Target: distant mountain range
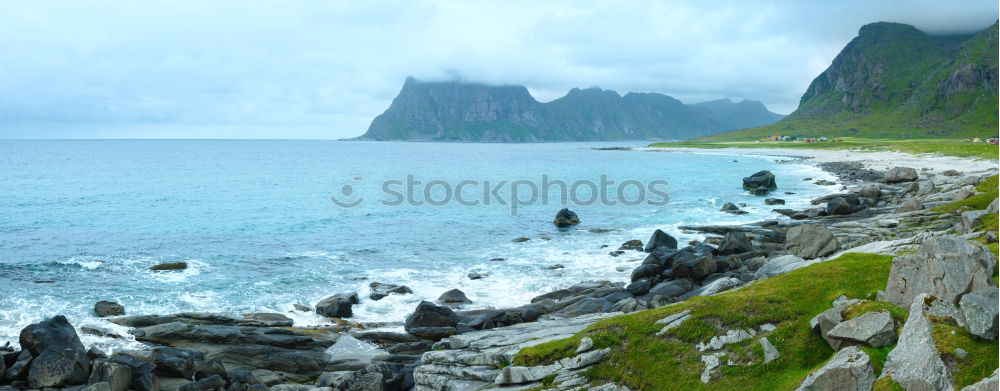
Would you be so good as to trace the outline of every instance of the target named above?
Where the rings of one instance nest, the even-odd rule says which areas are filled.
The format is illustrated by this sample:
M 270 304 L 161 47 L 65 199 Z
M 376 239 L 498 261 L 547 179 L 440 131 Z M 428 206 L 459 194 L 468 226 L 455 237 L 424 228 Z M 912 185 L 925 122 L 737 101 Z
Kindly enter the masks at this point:
M 998 27 L 997 23 L 976 34 L 961 36 L 929 36 L 910 25 L 881 22 L 862 26 L 857 37 L 848 43 L 826 70 L 814 79 L 802 97 L 798 109 L 779 122 L 767 126 L 704 137 L 705 140 L 729 140 L 752 139 L 773 135 L 807 136 L 916 137 L 996 137 L 998 133 Z
M 387 110 L 373 120 L 367 132 L 357 139 L 374 140 L 496 142 L 589 141 L 656 139 L 685 139 L 732 130 L 771 124 L 784 117 L 769 111 L 759 102 L 746 100 L 737 103 L 727 99 L 688 105 L 669 96 L 657 93 L 628 93 L 623 96 L 614 91 L 597 88 L 573 89 L 565 96 L 544 104 L 535 100 L 524 86 L 494 86 L 472 83 L 419 81 L 411 77 L 406 79 L 402 89 Z

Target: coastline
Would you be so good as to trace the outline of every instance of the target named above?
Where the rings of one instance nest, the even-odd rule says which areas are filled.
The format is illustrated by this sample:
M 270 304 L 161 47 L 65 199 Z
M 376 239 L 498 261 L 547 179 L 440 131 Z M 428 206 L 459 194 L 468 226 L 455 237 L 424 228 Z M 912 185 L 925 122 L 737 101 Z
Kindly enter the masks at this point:
M 566 338 L 607 317 L 682 303 L 690 298 L 732 291 L 861 248 L 866 252 L 894 254 L 916 248 L 919 232 L 906 232 L 905 227 L 930 224 L 934 231 L 945 231 L 962 222 L 960 216 L 935 212 L 930 209 L 947 203 L 963 190 L 996 173 L 995 165 L 969 159 L 915 156 L 909 159 L 924 161 L 914 167 L 917 179 L 888 184 L 867 179 L 872 171 L 884 171 L 886 163 L 869 152 L 785 150 L 707 150 L 669 149 L 673 152 L 701 153 L 761 157 L 794 157 L 795 163 L 814 165 L 838 177 L 836 191 L 812 201 L 817 208 L 784 212 L 747 224 L 687 226 L 684 231 L 706 235 L 702 242 L 681 243 L 658 231 L 648 240 L 607 250 L 647 258 L 634 268 L 629 284 L 587 281 L 540 295 L 516 308 L 463 310 L 460 297 L 454 303 L 422 303 L 405 321 L 390 319 L 383 323 L 353 323 L 347 316 L 358 300 L 347 294 L 336 295 L 309 309 L 333 317 L 333 325 L 297 327 L 288 316 L 276 313 L 234 315 L 194 313 L 133 315 L 108 319 L 114 324 L 96 328 L 88 324 L 82 331 L 117 339 L 136 339 L 135 350 L 112 352 L 112 356 L 147 357 L 166 346 L 190 349 L 227 365 L 257 371 L 269 386 L 315 381 L 320 388 L 331 382 L 324 373 L 339 373 L 357 383 L 373 371 L 372 366 L 382 366 L 384 376 L 415 384 L 417 389 L 476 389 L 487 384 L 524 347 Z M 788 253 L 786 232 L 794 227 L 812 224 L 824 225 L 840 244 L 836 252 L 803 258 Z M 454 357 L 461 354 L 495 354 L 500 352 L 508 358 L 487 364 L 493 368 L 470 375 L 475 366 Z M 690 270 L 669 272 L 656 263 L 685 250 L 692 254 Z M 863 200 L 844 215 L 823 215 L 835 199 L 848 199 L 850 193 Z M 161 375 L 165 390 L 178 389 L 187 380 Z M 902 205 L 919 196 L 927 205 L 919 209 L 900 212 Z M 254 346 L 259 357 L 249 361 L 237 357 L 247 353 L 248 346 Z M 263 336 L 278 332 L 301 346 Z M 512 384 L 538 383 L 532 379 L 514 378 L 505 380 Z M 232 326 L 241 330 L 235 340 L 225 334 Z M 881 189 L 873 201 L 867 189 L 873 186 Z M 941 194 L 921 190 L 928 183 Z M 942 174 L 951 168 L 962 172 L 958 175 Z M 595 357 L 596 361 L 580 367 L 584 369 L 607 357 Z M 587 379 L 575 371 L 573 381 Z M 711 259 L 710 270 L 697 270 L 706 267 L 706 259 Z M 294 365 L 283 363 L 292 354 Z

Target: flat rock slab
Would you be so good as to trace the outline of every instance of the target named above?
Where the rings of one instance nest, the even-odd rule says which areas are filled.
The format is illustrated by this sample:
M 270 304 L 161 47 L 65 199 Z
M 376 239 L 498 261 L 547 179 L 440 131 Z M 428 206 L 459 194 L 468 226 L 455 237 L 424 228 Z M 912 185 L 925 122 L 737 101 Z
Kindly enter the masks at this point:
M 888 312 L 883 311 L 879 312 L 870 312 L 853 319 L 841 322 L 828 332 L 828 337 L 842 340 L 850 344 L 863 344 L 877 348 L 887 346 L 895 343 L 897 338 L 893 320 Z

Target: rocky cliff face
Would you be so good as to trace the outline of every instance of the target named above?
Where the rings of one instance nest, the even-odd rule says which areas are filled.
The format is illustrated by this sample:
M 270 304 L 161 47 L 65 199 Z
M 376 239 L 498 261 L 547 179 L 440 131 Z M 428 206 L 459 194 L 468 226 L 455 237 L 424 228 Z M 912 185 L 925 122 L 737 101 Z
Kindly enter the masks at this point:
M 861 27 L 858 36 L 847 45 L 827 69 L 813 81 L 801 99 L 800 106 L 785 122 L 795 128 L 807 128 L 811 126 L 795 126 L 795 121 L 823 120 L 832 122 L 847 133 L 871 133 L 878 135 L 944 136 L 997 135 L 997 23 L 972 37 L 931 37 L 909 25 L 880 22 Z
M 685 104 L 669 96 L 653 93 L 630 93 L 623 96 L 614 91 L 595 88 L 571 90 L 566 96 L 547 103 L 537 102 L 523 86 L 503 86 L 450 82 L 424 82 L 408 77 L 401 92 L 386 111 L 374 119 L 367 132 L 360 139 L 379 140 L 510 142 L 626 140 L 647 139 L 684 139 L 757 125 L 761 119 L 773 118 L 769 123 L 781 117 L 770 112 L 759 102 L 732 104 L 742 110 L 719 111 Z

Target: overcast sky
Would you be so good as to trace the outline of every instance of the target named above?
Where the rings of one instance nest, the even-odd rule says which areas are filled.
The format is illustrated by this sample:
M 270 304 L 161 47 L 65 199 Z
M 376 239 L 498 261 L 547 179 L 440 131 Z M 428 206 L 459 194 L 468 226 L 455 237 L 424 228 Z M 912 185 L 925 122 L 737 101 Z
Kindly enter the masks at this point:
M 372 118 L 386 109 L 408 75 L 427 80 L 457 79 L 487 83 L 525 85 L 539 101 L 553 100 L 572 88 L 598 86 L 619 91 L 663 92 L 687 103 L 722 98 L 760 100 L 775 113 L 793 112 L 807 84 L 824 69 L 863 24 L 878 21 L 908 22 L 929 33 L 965 32 L 985 28 L 997 19 L 997 1 L 545 1 L 121 1 L 8 1 L 0 3 L 0 138 L 307 138 L 330 139 L 362 135 Z

